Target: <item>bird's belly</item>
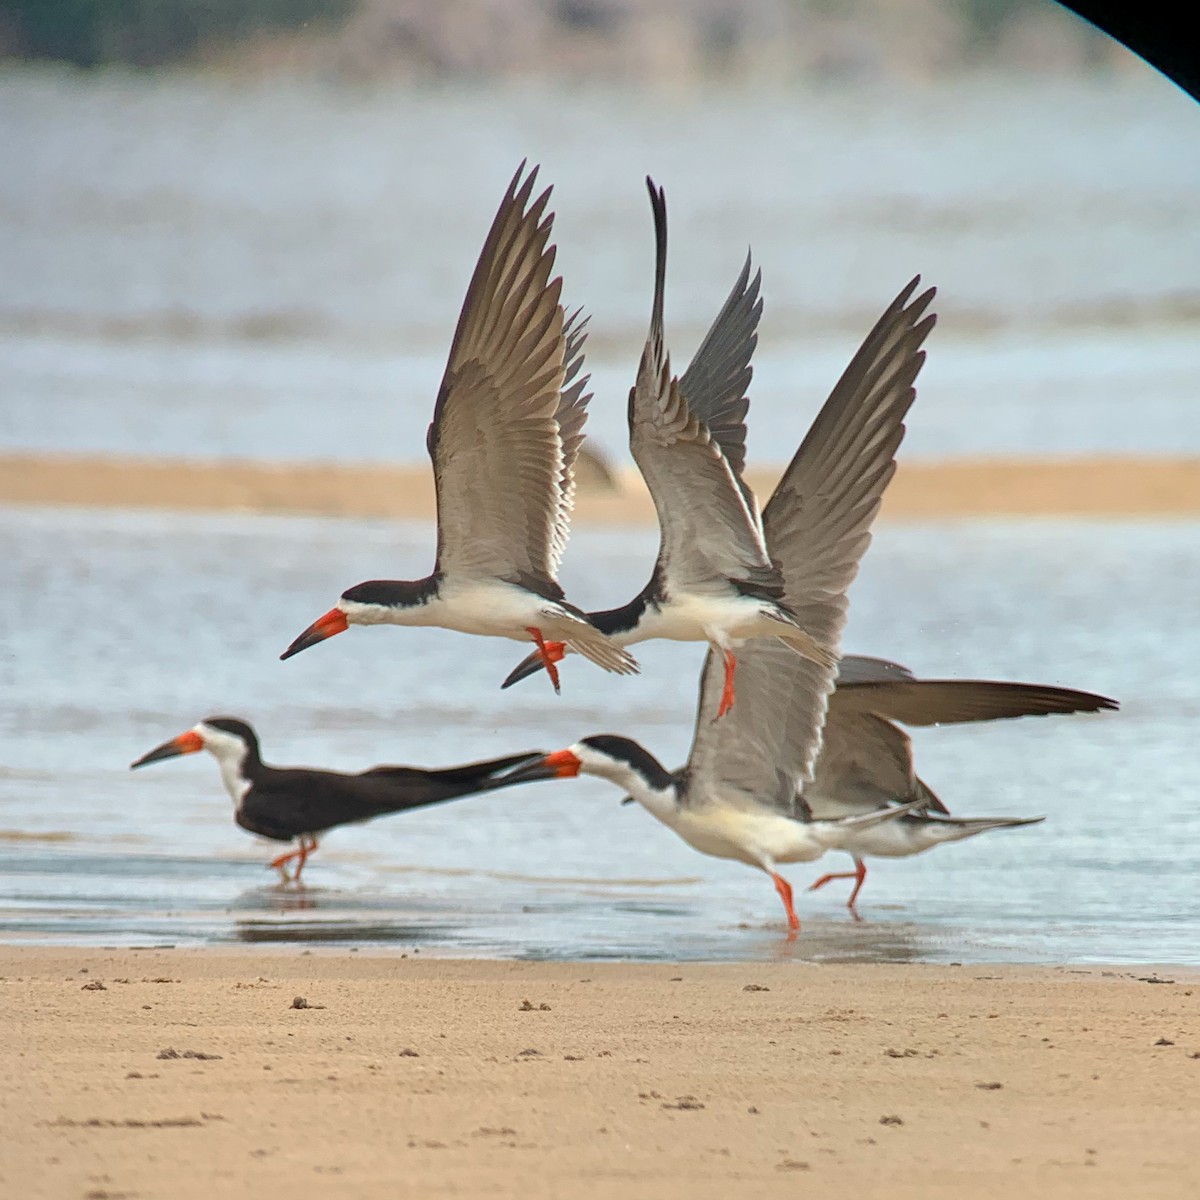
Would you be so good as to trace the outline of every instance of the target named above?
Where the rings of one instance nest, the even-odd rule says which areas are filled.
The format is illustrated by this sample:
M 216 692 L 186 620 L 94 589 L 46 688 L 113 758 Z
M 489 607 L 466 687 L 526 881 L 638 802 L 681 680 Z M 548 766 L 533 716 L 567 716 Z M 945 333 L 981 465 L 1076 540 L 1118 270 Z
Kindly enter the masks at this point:
M 540 597 L 522 588 L 497 581 L 461 584 L 443 583 L 438 596 L 423 608 L 425 618 L 417 623 L 442 627 L 469 634 L 506 637 L 514 640 L 529 641 L 528 627 L 536 626 L 542 609 L 548 603 Z
M 709 807 L 695 811 L 684 809 L 677 811 L 669 823 L 682 838 L 700 852 L 716 857 L 732 859 L 761 867 L 769 862 L 780 863 L 815 860 L 826 850 L 804 823 L 770 811 L 750 812 L 741 809 Z
M 295 831 L 285 826 L 286 823 L 271 823 L 248 817 L 239 811 L 235 815 L 235 821 L 238 826 L 250 833 L 268 840 L 279 842 L 288 842 L 294 840 L 299 835 L 299 831 Z
M 934 846 L 940 839 L 925 833 L 921 824 L 897 818 L 866 829 L 860 830 L 855 833 L 846 848 L 849 852 L 861 856 L 890 857 L 905 857 L 920 853 Z
M 705 594 L 687 593 L 667 599 L 656 611 L 652 619 L 642 622 L 648 627 L 642 637 L 686 641 L 730 641 L 740 636 L 739 630 L 749 629 L 759 617 L 759 602 L 732 592 L 725 594 Z

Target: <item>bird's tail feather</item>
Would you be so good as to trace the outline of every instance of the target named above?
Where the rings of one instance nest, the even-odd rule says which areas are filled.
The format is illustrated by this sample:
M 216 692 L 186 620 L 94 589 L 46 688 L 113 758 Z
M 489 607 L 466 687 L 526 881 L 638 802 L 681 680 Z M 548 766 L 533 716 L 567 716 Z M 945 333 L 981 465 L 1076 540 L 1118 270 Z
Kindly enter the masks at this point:
M 637 674 L 641 670 L 636 659 L 607 636 L 594 627 L 586 619 L 564 612 L 547 615 L 541 626 L 543 635 L 550 639 L 566 643 L 570 650 L 580 654 L 607 671 L 623 675 Z
M 1019 827 L 1040 823 L 1046 819 L 1040 816 L 1031 818 L 931 818 L 922 830 L 933 840 L 939 842 L 948 842 L 962 840 L 990 830 Z

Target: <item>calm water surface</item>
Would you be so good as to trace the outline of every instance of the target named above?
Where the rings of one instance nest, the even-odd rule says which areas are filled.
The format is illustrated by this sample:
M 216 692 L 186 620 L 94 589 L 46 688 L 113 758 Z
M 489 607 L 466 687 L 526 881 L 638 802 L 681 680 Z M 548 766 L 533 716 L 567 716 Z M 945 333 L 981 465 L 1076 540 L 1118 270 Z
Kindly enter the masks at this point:
M 283 664 L 277 653 L 349 583 L 379 573 L 420 571 L 433 552 L 428 528 L 370 522 L 0 510 L 0 556 L 11 584 L 0 592 L 0 938 L 98 943 L 342 942 L 463 955 L 716 959 L 764 958 L 1200 962 L 1199 817 L 1195 800 L 1195 729 L 1200 716 L 1197 527 L 1193 524 L 1095 524 L 1047 521 L 889 526 L 880 531 L 855 590 L 848 648 L 895 657 L 925 675 L 979 675 L 1078 685 L 1120 698 L 1121 714 L 917 731 L 920 773 L 961 814 L 1047 814 L 1047 823 L 872 867 L 859 926 L 847 919 L 836 884 L 800 902 L 806 933 L 789 947 L 770 883 L 755 871 L 700 856 L 599 780 L 539 784 L 332 832 L 309 868 L 310 889 L 276 889 L 263 865 L 277 850 L 235 828 L 213 759 L 201 754 L 129 773 L 127 762 L 210 713 L 240 714 L 258 726 L 268 761 L 355 769 L 383 761 L 436 765 L 521 750 L 557 748 L 591 732 L 618 731 L 640 738 L 669 764 L 682 760 L 690 740 L 700 648 L 654 643 L 641 647 L 642 677 L 608 678 L 581 661 L 567 663 L 561 700 L 533 680 L 502 694 L 497 686 L 522 648 L 438 631 L 356 630 Z M 578 531 L 565 570 L 570 594 L 589 607 L 621 601 L 644 582 L 655 546 L 651 533 Z M 787 868 L 796 885 L 843 859 Z
M 625 394 L 648 314 L 650 222 L 640 178 L 650 170 L 669 190 L 673 242 L 667 318 L 677 361 L 693 348 L 753 244 L 767 305 L 755 374 L 751 459 L 786 459 L 867 326 L 912 273 L 939 284 L 941 319 L 905 446 L 906 455 L 1200 451 L 1200 152 L 1196 105 L 1153 73 L 1091 80 L 961 79 L 914 86 L 648 96 L 605 90 L 335 88 L 321 83 L 0 71 L 0 449 L 288 459 L 420 461 L 433 394 L 470 267 L 503 185 L 522 156 L 541 161 L 555 186 L 561 263 L 570 299 L 593 311 L 589 358 L 598 386 L 589 429 L 603 448 L 621 454 Z M 1200 714 L 1197 526 L 1188 524 L 1005 523 L 887 527 L 855 588 L 848 649 L 898 658 L 923 674 L 984 675 L 1079 685 L 1120 698 L 1122 714 L 919 732 L 919 770 L 958 812 L 1048 815 L 1046 824 L 873 867 L 860 926 L 847 919 L 836 886 L 803 900 L 806 934 L 789 948 L 769 882 L 743 867 L 700 857 L 599 780 L 531 786 L 331 834 L 303 892 L 274 889 L 263 863 L 276 851 L 234 828 L 213 760 L 201 755 L 129 774 L 130 760 L 209 713 L 240 714 L 258 726 L 269 761 L 355 769 L 385 761 L 432 765 L 565 744 L 594 731 L 631 733 L 673 765 L 689 746 L 700 648 L 649 644 L 641 678 L 619 681 L 572 660 L 561 700 L 536 681 L 498 691 L 521 647 L 434 631 L 358 630 L 281 665 L 276 655 L 352 581 L 428 569 L 431 530 L 366 522 L 0 511 L 0 937 L 101 943 L 325 941 L 519 957 L 1008 959 L 1200 962 L 1194 734 Z M 572 539 L 566 575 L 572 597 L 589 608 L 622 602 L 646 580 L 653 534 L 582 531 Z M 837 858 L 788 872 L 801 885 Z
M 528 155 L 554 184 L 565 295 L 593 312 L 588 356 L 598 386 L 589 429 L 603 448 L 623 455 L 624 402 L 648 318 L 652 233 L 642 178 L 649 171 L 668 189 L 672 236 L 667 327 L 675 360 L 691 352 L 737 274 L 749 243 L 764 270 L 765 311 L 753 393 L 752 459 L 784 461 L 867 328 L 912 274 L 939 284 L 941 320 L 905 452 L 912 455 L 1200 451 L 1195 385 L 1200 369 L 1200 109 L 1147 67 L 1143 73 L 1068 80 L 964 77 L 923 84 L 649 95 L 615 89 L 329 87 L 317 81 L 238 82 L 198 76 L 0 71 L 0 446 L 32 449 L 225 457 L 417 461 L 458 307 L 488 221 L 517 162 Z

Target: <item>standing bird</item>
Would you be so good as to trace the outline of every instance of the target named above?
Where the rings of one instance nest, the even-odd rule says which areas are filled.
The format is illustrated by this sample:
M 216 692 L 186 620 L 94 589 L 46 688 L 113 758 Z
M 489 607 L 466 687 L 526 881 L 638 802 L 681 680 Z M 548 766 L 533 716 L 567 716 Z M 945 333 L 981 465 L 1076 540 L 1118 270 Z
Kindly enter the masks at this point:
M 977 680 L 919 680 L 899 664 L 873 658 L 848 655 L 841 663 L 836 691 L 830 697 L 821 750 L 811 782 L 805 786 L 803 796 L 814 815 L 825 818 L 852 816 L 877 811 L 881 806 L 922 802 L 923 809 L 866 831 L 856 842 L 854 871 L 823 874 L 808 890 L 815 890 L 838 878 L 856 880 L 846 907 L 858 918 L 856 902 L 867 873 L 864 856 L 904 857 L 990 830 L 1039 823 L 1045 818 L 955 818 L 915 772 L 911 739 L 895 722 L 921 726 L 1118 709 L 1117 702 L 1101 695 L 1052 686 Z
M 592 625 L 581 611 L 567 603 L 556 576 L 567 535 L 574 490 L 573 466 L 586 417 L 585 377 L 577 378 L 582 362 L 583 325 L 577 313 L 567 319 L 560 303 L 561 278 L 550 279 L 556 248 L 548 245 L 554 214 L 545 214 L 550 188 L 531 201 L 537 167 L 525 177 L 522 163 L 496 214 L 467 292 L 427 436 L 436 484 L 438 542 L 434 571 L 419 581 L 367 581 L 345 591 L 334 607 L 295 639 L 281 657 L 287 658 L 355 624 L 437 626 L 473 634 L 533 641 L 545 658 L 557 691 L 557 672 L 543 650 L 547 639 L 559 640 L 607 670 L 627 675 L 638 670 L 635 660 Z
M 650 328 L 627 409 L 631 451 L 652 495 L 661 528 L 660 550 L 649 582 L 633 600 L 617 609 L 588 613 L 588 620 L 622 646 L 653 638 L 707 642 L 721 655 L 726 674 L 716 716 L 723 717 L 733 704 L 737 647 L 750 638 L 780 639 L 798 653 L 823 666 L 832 666 L 827 651 L 783 600 L 783 576 L 768 550 L 756 501 L 742 480 L 750 359 L 757 341 L 759 275 L 750 282 L 750 259 L 683 377 L 673 377 L 664 342 L 663 315 L 667 246 L 665 193 L 647 178 L 655 225 L 656 271 Z M 562 644 L 549 644 L 517 666 L 501 686 L 507 687 L 565 654 Z
M 513 772 L 513 780 L 592 774 L 611 780 L 700 852 L 743 862 L 769 873 L 784 905 L 792 936 L 799 927 L 789 883 L 777 872 L 777 864 L 808 860 L 910 809 L 881 809 L 840 825 L 812 819 L 801 794 L 812 775 L 819 750 L 828 697 L 835 685 L 836 667 L 802 657 L 778 639 L 757 638 L 738 653 L 739 701 L 722 721 L 715 720 L 725 701 L 726 673 L 723 656 L 710 648 L 702 675 L 696 724 L 688 763 L 672 774 L 636 741 L 609 735 L 592 737 Z M 932 290 L 909 304 L 916 280 L 893 303 L 868 336 L 817 417 L 763 514 L 767 540 L 782 567 L 784 602 L 830 657 L 837 658 L 847 605 L 846 594 L 870 540 L 870 528 L 895 467 L 894 456 L 904 435 L 904 417 L 916 397 L 913 384 L 926 356 L 920 347 L 935 321 L 922 315 L 932 299 Z
M 130 769 L 205 749 L 217 759 L 222 779 L 234 803 L 236 824 L 250 832 L 281 843 L 299 839 L 299 847 L 274 859 L 268 866 L 279 870 L 283 881 L 299 881 L 307 858 L 318 848 L 317 837 L 332 828 L 508 786 L 513 781 L 508 771 L 542 757 L 540 751 L 432 771 L 406 766 L 378 766 L 356 774 L 301 768 L 276 768 L 262 762 L 257 735 L 248 723 L 231 717 L 208 717 L 188 731 L 160 745 L 132 763 Z M 287 863 L 298 859 L 293 877 L 288 875 Z

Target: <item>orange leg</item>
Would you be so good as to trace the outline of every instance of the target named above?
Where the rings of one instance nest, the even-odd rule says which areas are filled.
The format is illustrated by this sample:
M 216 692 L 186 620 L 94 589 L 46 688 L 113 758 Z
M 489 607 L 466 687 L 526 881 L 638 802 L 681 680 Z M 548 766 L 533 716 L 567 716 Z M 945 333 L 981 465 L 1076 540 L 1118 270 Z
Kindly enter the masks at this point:
M 865 862 L 861 859 L 855 858 L 856 870 L 855 874 L 856 882 L 848 901 L 847 906 L 855 920 L 859 921 L 863 920 L 856 906 L 856 900 L 860 892 L 866 877 L 867 871 Z
M 299 882 L 301 873 L 309 856 L 319 847 L 315 839 L 302 835 L 298 848 L 281 855 L 270 862 L 269 867 L 280 871 L 282 883 Z M 294 875 L 288 875 L 285 865 L 294 859 L 299 859 Z
M 777 891 L 784 905 L 787 914 L 789 927 L 789 938 L 794 937 L 800 928 L 800 922 L 795 912 L 793 902 L 793 891 L 788 881 L 775 872 L 770 872 Z
M 293 878 L 294 882 L 299 883 L 303 869 L 309 856 L 318 849 L 318 844 L 315 838 L 309 837 L 302 837 L 300 842 L 299 859 Z
M 535 627 L 526 627 L 536 644 L 539 657 L 551 680 L 556 694 L 561 694 L 559 674 L 555 664 L 563 659 L 565 655 L 565 643 L 544 641 L 541 630 Z
M 852 872 L 845 872 L 829 873 L 816 880 L 807 890 L 814 891 L 837 879 L 852 879 L 856 881 L 847 905 L 856 920 L 862 920 L 856 906 L 856 900 L 866 878 L 867 870 L 865 862 L 861 859 L 855 858 L 856 869 Z
M 856 871 L 842 872 L 827 873 L 819 878 L 806 889 L 809 891 L 815 891 L 825 886 L 832 881 L 843 879 L 857 879 L 858 875 Z
M 725 649 L 724 653 L 725 676 L 722 697 L 716 716 L 717 720 L 727 714 L 733 706 L 735 693 L 734 686 L 734 680 L 736 668 L 736 656 L 730 651 Z
M 286 864 L 298 856 L 300 852 L 297 850 L 293 850 L 279 856 L 272 860 L 268 865 L 269 868 L 279 870 L 281 878 L 280 883 L 285 884 L 291 881 L 292 877 L 288 872 L 286 868 Z

